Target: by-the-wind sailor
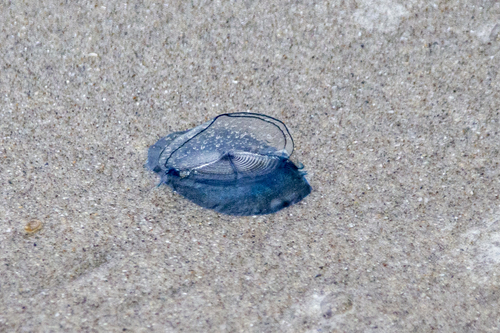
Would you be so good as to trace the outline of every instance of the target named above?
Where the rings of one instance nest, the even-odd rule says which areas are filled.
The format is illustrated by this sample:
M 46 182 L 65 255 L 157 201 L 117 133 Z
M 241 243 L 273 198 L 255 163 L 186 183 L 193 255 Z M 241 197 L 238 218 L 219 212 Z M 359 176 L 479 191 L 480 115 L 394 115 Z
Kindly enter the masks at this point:
M 229 215 L 253 215 L 273 213 L 302 200 L 312 191 L 302 172 L 289 158 L 293 151 L 293 140 L 287 128 L 281 121 L 265 115 L 252 113 L 232 113 L 220 115 L 207 122 L 187 131 L 172 133 L 158 141 L 149 148 L 146 167 L 161 176 L 161 183 L 165 183 L 177 192 L 198 205 Z

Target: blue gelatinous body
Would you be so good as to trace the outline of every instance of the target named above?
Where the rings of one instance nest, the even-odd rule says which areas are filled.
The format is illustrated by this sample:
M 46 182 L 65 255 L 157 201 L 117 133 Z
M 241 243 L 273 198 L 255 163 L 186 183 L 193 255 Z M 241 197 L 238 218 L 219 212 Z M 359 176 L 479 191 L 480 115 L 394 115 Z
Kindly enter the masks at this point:
M 167 184 L 177 192 L 198 205 L 229 215 L 249 215 L 270 214 L 302 200 L 312 191 L 304 175 L 289 158 L 293 151 L 293 141 L 286 127 L 281 121 L 264 115 L 251 113 L 233 113 L 220 115 L 213 119 L 188 131 L 172 133 L 161 139 L 149 148 L 146 167 L 161 176 L 161 183 Z

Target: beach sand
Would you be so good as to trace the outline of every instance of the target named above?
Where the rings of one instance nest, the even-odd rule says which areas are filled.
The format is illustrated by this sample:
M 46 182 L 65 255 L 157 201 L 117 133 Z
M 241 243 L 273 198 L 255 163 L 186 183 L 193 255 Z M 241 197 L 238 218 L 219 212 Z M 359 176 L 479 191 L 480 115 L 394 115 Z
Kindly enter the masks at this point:
M 359 1 L 353 2 L 262 2 L 250 1 L 214 2 L 117 2 L 5 1 L 0 4 L 0 281 L 0 331 L 34 332 L 78 331 L 243 332 L 483 332 L 499 330 L 500 274 L 500 137 L 500 3 L 496 1 Z M 157 187 L 159 177 L 144 168 L 148 147 L 170 132 L 189 129 L 223 113 L 247 111 L 265 114 L 285 121 L 295 141 L 294 158 L 303 163 L 313 191 L 305 200 L 273 215 L 233 217 L 200 208 L 164 186 Z

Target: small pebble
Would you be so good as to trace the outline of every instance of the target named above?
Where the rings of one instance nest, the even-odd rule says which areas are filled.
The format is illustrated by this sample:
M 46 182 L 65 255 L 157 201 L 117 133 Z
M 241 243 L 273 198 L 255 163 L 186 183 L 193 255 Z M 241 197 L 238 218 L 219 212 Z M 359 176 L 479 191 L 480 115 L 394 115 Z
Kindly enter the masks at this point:
M 42 228 L 42 222 L 38 220 L 30 220 L 32 221 L 28 222 L 24 229 L 25 229 L 26 232 L 30 234 L 37 232 Z

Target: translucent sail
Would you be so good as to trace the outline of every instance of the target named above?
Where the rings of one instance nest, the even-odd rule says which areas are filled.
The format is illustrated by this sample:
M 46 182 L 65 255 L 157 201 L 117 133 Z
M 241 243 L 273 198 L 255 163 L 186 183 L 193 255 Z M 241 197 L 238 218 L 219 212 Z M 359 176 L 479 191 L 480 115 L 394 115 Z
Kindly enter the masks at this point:
M 287 158 L 293 153 L 293 141 L 286 127 L 281 121 L 264 115 L 248 113 L 234 113 L 221 115 L 208 122 L 196 127 L 173 140 L 169 146 L 161 153 L 160 163 L 164 163 L 167 169 L 174 169 L 180 171 L 189 171 L 196 170 L 201 173 L 227 175 L 238 173 L 242 175 L 247 174 L 261 173 L 270 168 L 276 163 L 277 158 Z

